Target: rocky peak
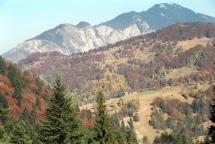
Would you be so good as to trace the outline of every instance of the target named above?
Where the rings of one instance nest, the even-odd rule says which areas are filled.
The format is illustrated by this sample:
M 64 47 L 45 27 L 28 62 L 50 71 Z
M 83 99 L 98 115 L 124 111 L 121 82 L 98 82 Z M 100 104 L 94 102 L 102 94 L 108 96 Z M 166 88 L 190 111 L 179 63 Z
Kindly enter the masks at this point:
M 82 28 L 91 27 L 91 24 L 87 22 L 83 21 L 79 22 L 76 26 L 79 28 Z

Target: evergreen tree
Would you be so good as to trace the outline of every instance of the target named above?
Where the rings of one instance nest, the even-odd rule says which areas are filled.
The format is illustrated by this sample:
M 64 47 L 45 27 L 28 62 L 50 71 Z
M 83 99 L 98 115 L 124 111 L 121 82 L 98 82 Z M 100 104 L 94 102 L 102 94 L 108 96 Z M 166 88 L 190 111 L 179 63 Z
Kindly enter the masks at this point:
M 30 114 L 27 108 L 23 108 L 25 109 L 23 110 L 21 115 L 20 118 L 24 121 L 28 121 L 29 120 Z
M 120 130 L 121 135 L 122 133 L 123 140 L 125 143 L 126 144 L 127 144 L 127 126 L 126 128 L 125 124 L 123 120 L 121 123 Z
M 126 141 L 126 135 L 125 131 L 121 131 L 124 129 L 121 129 L 120 125 L 119 120 L 115 114 L 114 116 L 113 114 L 111 123 L 112 131 L 111 129 L 113 137 L 113 138 L 115 141 L 115 143 L 120 144 L 124 144 L 128 143 Z
M 169 133 L 166 132 L 162 133 L 160 137 L 156 137 L 154 140 L 154 144 L 194 144 L 193 139 L 192 141 L 192 137 L 188 136 L 190 137 L 188 137 L 184 135 L 184 131 L 182 130 L 180 130 L 180 132 L 173 131 L 173 132 L 169 134 Z
M 97 101 L 97 105 L 96 122 L 94 128 L 94 140 L 96 144 L 111 144 L 112 140 L 110 125 L 110 119 L 107 113 L 105 102 L 105 99 L 101 91 L 99 92 L 98 93 L 97 98 L 96 103 Z
M 15 89 L 14 92 L 13 97 L 17 100 L 18 104 L 22 104 L 21 103 L 23 99 L 22 94 L 22 85 L 21 80 L 18 73 L 17 72 L 16 66 L 12 64 L 11 63 L 8 67 L 8 77 L 10 80 L 12 84 Z
M 54 92 L 48 104 L 48 106 L 46 110 L 46 120 L 42 122 L 41 126 L 40 135 L 41 141 L 46 144 L 52 143 L 53 144 L 61 144 L 63 143 L 65 139 L 65 135 L 63 127 L 62 113 L 65 100 L 65 91 L 64 93 L 65 88 L 64 88 L 62 80 L 59 78 L 57 78 L 54 88 Z
M 30 111 L 26 108 L 25 107 L 20 117 L 20 119 L 31 125 L 35 125 L 36 121 L 36 108 L 34 105 L 33 108 L 31 112 L 28 112 Z
M 138 144 L 137 138 L 136 135 L 133 124 L 133 120 L 131 118 L 129 122 L 128 121 L 127 134 L 127 143 L 130 144 Z
M 162 133 L 160 137 L 156 136 L 153 143 L 156 144 L 172 144 L 173 143 L 177 144 L 179 143 L 175 143 L 175 139 L 173 135 L 171 134 L 167 134 L 169 133 L 166 132 Z
M 41 106 L 40 100 L 37 96 L 36 100 L 35 105 L 39 110 Z
M 179 134 L 178 134 L 175 139 L 175 143 L 178 144 L 193 144 L 192 139 L 186 138 L 184 134 L 183 136 L 183 133 Z
M 33 108 L 31 112 L 30 113 L 30 121 L 29 122 L 33 125 L 35 125 L 37 121 L 37 110 L 35 105 L 33 105 Z
M 213 124 L 209 127 L 208 132 L 208 134 L 205 139 L 205 144 L 215 144 L 215 86 L 213 89 L 214 95 L 212 101 L 210 105 L 210 119 Z
M 6 65 L 4 59 L 3 60 L 2 56 L 0 56 L 0 74 L 4 75 L 6 70 Z
M 6 130 L 5 128 L 0 128 L 0 143 L 3 144 L 10 144 L 10 138 L 9 134 Z
M 31 133 L 33 129 L 30 129 L 30 127 L 26 125 L 23 121 L 20 121 L 16 123 L 13 128 L 11 132 L 10 143 L 11 144 L 33 144 L 34 141 L 33 140 L 31 137 L 30 133 Z
M 46 144 L 79 144 L 83 143 L 83 140 L 84 136 L 81 130 L 82 125 L 81 127 L 79 116 L 79 111 L 77 105 L 71 105 L 70 101 L 66 98 L 64 84 L 63 86 L 63 81 L 58 77 L 56 81 L 56 83 L 54 87 L 54 93 L 49 102 L 46 112 L 46 120 L 42 122 L 39 134 L 40 134 L 41 141 Z
M 6 125 L 9 121 L 9 108 L 8 103 L 6 99 L 4 94 L 0 93 L 0 103 L 1 105 L 0 110 L 0 114 L 1 122 L 4 124 L 2 125 Z
M 65 143 L 68 144 L 85 144 L 85 135 L 86 135 L 84 131 L 84 127 L 81 122 L 80 117 L 80 113 L 77 101 L 76 102 L 75 95 L 76 97 L 75 93 L 68 93 L 70 94 L 66 95 L 65 102 L 63 109 L 63 113 L 62 117 L 64 122 L 63 125 L 65 133 L 66 131 L 66 136 Z

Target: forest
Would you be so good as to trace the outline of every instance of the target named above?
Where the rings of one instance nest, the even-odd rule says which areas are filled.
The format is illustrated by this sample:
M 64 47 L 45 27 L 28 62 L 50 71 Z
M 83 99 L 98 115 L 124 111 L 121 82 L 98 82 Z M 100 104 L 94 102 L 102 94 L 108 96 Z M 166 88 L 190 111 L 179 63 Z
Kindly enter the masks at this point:
M 24 97 L 22 96 L 28 87 L 26 83 L 37 83 L 37 87 L 34 91 L 36 98 L 44 91 L 44 88 L 42 82 L 38 82 L 39 80 L 32 77 L 30 82 L 25 80 L 22 74 L 25 72 L 19 71 L 16 66 L 5 61 L 1 57 L 0 62 L 1 75 L 9 78 L 2 83 L 10 83 L 13 90 L 12 92 L 1 85 L 1 105 L 0 116 L 1 120 L 0 137 L 0 142 L 6 144 L 46 144 L 50 143 L 57 144 L 108 144 L 138 144 L 137 135 L 134 126 L 134 121 L 138 121 L 138 117 L 133 117 L 133 113 L 138 109 L 138 103 L 134 101 L 129 102 L 122 110 L 123 113 L 116 115 L 109 114 L 106 105 L 106 101 L 103 93 L 103 89 L 94 92 L 96 99 L 96 110 L 93 114 L 90 110 L 86 111 L 80 110 L 77 95 L 73 90 L 69 92 L 65 89 L 64 82 L 60 76 L 55 80 L 53 88 L 46 89 L 48 96 L 43 95 L 47 104 L 43 117 L 39 117 L 41 106 L 40 99 L 36 99 L 32 105 L 33 109 L 30 111 L 25 107 L 19 115 L 11 115 L 15 113 L 11 109 L 12 105 L 7 102 L 8 95 L 12 94 L 12 97 L 21 109 L 25 103 Z M 152 114 L 152 118 L 149 122 L 155 129 L 159 128 L 164 129 L 172 129 L 171 133 L 162 132 L 161 136 L 155 138 L 154 143 L 157 144 L 161 143 L 162 144 L 196 144 L 201 143 L 191 138 L 200 135 L 205 135 L 204 143 L 214 143 L 214 127 L 213 123 L 215 122 L 215 88 L 211 87 L 208 91 L 204 92 L 199 91 L 197 94 L 189 94 L 196 99 L 190 104 L 185 102 L 181 102 L 177 100 L 164 100 L 161 98 L 154 99 L 152 104 L 155 108 L 155 110 Z M 208 130 L 204 131 L 200 125 L 203 121 L 207 121 L 210 119 L 212 123 Z M 120 119 L 120 115 L 126 115 L 130 117 L 127 123 L 126 123 Z M 167 119 L 162 119 L 162 113 L 166 113 L 169 115 Z M 85 122 L 83 118 L 86 117 L 91 120 L 91 124 Z M 147 143 L 147 137 L 143 137 L 141 143 Z M 161 110 L 156 111 L 156 107 Z
M 0 100 L 4 102 L 1 109 L 1 118 L 2 126 L 0 130 L 0 142 L 7 144 L 34 144 L 32 143 L 41 144 L 45 143 L 62 144 L 84 144 L 88 143 L 97 144 L 138 144 L 133 124 L 133 120 L 131 117 L 126 125 L 116 117 L 108 114 L 106 109 L 104 96 L 101 90 L 97 94 L 96 104 L 97 108 L 96 114 L 92 116 L 94 120 L 92 127 L 87 127 L 82 123 L 80 111 L 76 101 L 76 95 L 71 92 L 66 94 L 62 79 L 58 77 L 54 86 L 52 95 L 48 101 L 48 105 L 45 113 L 46 117 L 41 120 L 37 120 L 30 118 L 34 115 L 23 115 L 19 118 L 15 120 L 10 118 L 8 108 L 8 103 L 4 100 Z M 187 126 L 196 126 L 199 121 L 204 120 L 201 116 L 189 117 L 191 111 L 200 112 L 204 109 L 204 100 L 200 100 L 198 99 L 190 105 L 185 103 L 181 103 L 176 100 L 170 103 L 160 99 L 155 99 L 153 105 L 159 106 L 162 110 L 172 115 L 164 122 L 163 122 L 155 117 L 159 117 L 159 113 L 152 113 L 154 119 L 150 122 L 155 128 L 162 127 L 162 129 L 169 128 L 173 129 L 172 134 L 164 133 L 159 137 L 155 137 L 154 144 L 170 144 L 174 143 L 179 144 L 196 144 L 201 143 L 198 141 L 194 142 L 190 137 L 191 135 L 195 136 L 202 133 L 206 135 L 205 143 L 214 143 L 214 127 L 212 124 L 209 128 L 209 133 L 204 132 L 198 127 L 193 127 L 191 132 L 186 130 Z M 174 123 L 173 119 L 178 119 L 179 114 L 170 106 L 167 104 L 172 104 L 177 109 L 184 112 L 186 116 L 182 122 L 175 124 Z M 212 122 L 214 122 L 215 110 L 215 104 L 214 93 L 213 96 L 213 100 L 210 105 L 210 111 L 211 113 L 210 118 Z M 147 141 L 147 137 L 143 137 L 143 143 Z M 35 120 L 32 124 L 30 120 Z M 214 88 L 212 92 L 215 92 Z M 179 126 L 185 126 L 182 128 Z

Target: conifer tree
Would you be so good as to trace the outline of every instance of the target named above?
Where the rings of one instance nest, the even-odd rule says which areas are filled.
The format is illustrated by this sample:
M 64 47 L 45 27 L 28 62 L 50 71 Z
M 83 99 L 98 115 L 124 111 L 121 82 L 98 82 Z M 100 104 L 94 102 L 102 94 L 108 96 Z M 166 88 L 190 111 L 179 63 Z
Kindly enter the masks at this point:
M 125 125 L 124 121 L 122 121 L 120 127 L 120 131 L 123 137 L 123 142 L 124 140 L 125 144 L 127 143 L 127 127 Z
M 0 128 L 0 143 L 9 144 L 9 135 L 8 131 L 12 130 L 10 128 L 11 125 L 9 115 L 9 108 L 8 103 L 5 97 L 5 94 L 0 93 L 0 101 L 1 105 L 0 110 L 0 116 L 1 122 L 3 125 L 4 126 Z
M 65 135 L 63 127 L 62 113 L 65 100 L 65 91 L 64 93 L 65 88 L 64 88 L 62 80 L 59 78 L 57 78 L 55 83 L 53 95 L 50 100 L 48 104 L 48 106 L 46 110 L 46 120 L 42 122 L 40 131 L 41 141 L 46 144 L 52 143 L 53 144 L 61 144 L 63 143 L 65 139 Z
M 126 137 L 125 133 L 126 134 L 124 130 L 123 132 L 123 128 L 121 129 L 120 125 L 119 120 L 116 115 L 113 115 L 112 118 L 111 125 L 112 131 L 111 129 L 113 137 L 112 139 L 115 140 L 115 143 L 120 144 L 124 144 L 128 143 L 126 141 Z
M 208 131 L 208 135 L 207 135 L 205 140 L 205 144 L 215 144 L 215 88 L 214 86 L 213 91 L 214 93 L 212 101 L 210 105 L 210 119 L 212 123 L 213 124 L 209 127 Z
M 10 143 L 11 144 L 33 144 L 34 141 L 33 140 L 30 135 L 30 133 L 32 130 L 32 129 L 30 130 L 30 127 L 26 125 L 23 121 L 20 121 L 16 123 L 13 128 L 11 132 Z
M 0 110 L 0 114 L 1 122 L 4 124 L 2 125 L 6 125 L 9 121 L 9 108 L 8 103 L 5 97 L 5 95 L 0 93 L 0 103 L 1 105 Z
M 59 76 L 56 80 L 56 83 L 54 87 L 54 91 L 53 95 L 50 100 L 46 112 L 46 120 L 42 122 L 39 134 L 40 134 L 41 141 L 46 144 L 79 144 L 83 143 L 83 140 L 84 136 L 81 130 L 81 126 L 79 116 L 79 111 L 77 105 L 72 105 L 66 97 L 65 93 L 65 89 L 63 83 L 63 82 Z
M 0 127 L 0 143 L 3 144 L 10 144 L 10 139 L 9 134 L 3 126 L 1 129 Z
M 36 108 L 34 105 L 32 111 L 28 112 L 30 111 L 26 108 L 25 107 L 20 117 L 20 119 L 24 121 L 29 124 L 34 125 L 35 125 L 36 119 Z
M 6 70 L 6 65 L 4 59 L 3 60 L 2 56 L 0 56 L 0 74 L 4 75 Z
M 37 109 L 35 105 L 33 105 L 33 108 L 31 112 L 30 113 L 30 118 L 29 122 L 33 125 L 36 125 L 37 119 Z
M 65 133 L 66 131 L 66 136 L 65 143 L 68 144 L 85 144 L 86 138 L 85 139 L 86 134 L 84 130 L 84 126 L 82 125 L 80 117 L 80 113 L 79 109 L 78 104 L 75 97 L 76 96 L 73 92 L 66 95 L 65 102 L 63 109 L 63 113 L 62 117 L 64 122 L 63 125 Z
M 18 73 L 17 72 L 16 66 L 12 64 L 11 63 L 8 67 L 8 77 L 10 80 L 12 84 L 15 89 L 14 92 L 13 97 L 17 100 L 18 104 L 22 104 L 21 103 L 23 99 L 22 94 L 22 84 Z
M 97 104 L 97 109 L 96 118 L 96 122 L 94 128 L 94 140 L 96 144 L 111 144 L 112 139 L 110 125 L 110 119 L 107 113 L 105 102 L 105 99 L 101 91 L 99 92 L 98 93 L 96 102 Z
M 138 144 L 137 138 L 136 135 L 133 124 L 133 120 L 131 118 L 129 122 L 128 121 L 127 134 L 127 143 L 130 144 Z
M 36 100 L 35 105 L 39 110 L 41 106 L 40 100 L 37 96 Z

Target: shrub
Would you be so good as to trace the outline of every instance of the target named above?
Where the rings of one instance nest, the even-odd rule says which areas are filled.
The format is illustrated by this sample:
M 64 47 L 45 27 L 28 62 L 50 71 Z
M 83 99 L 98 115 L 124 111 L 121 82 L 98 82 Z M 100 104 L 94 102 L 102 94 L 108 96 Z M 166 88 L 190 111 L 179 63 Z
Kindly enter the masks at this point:
M 135 113 L 133 117 L 134 122 L 139 122 L 139 117 L 138 113 Z

